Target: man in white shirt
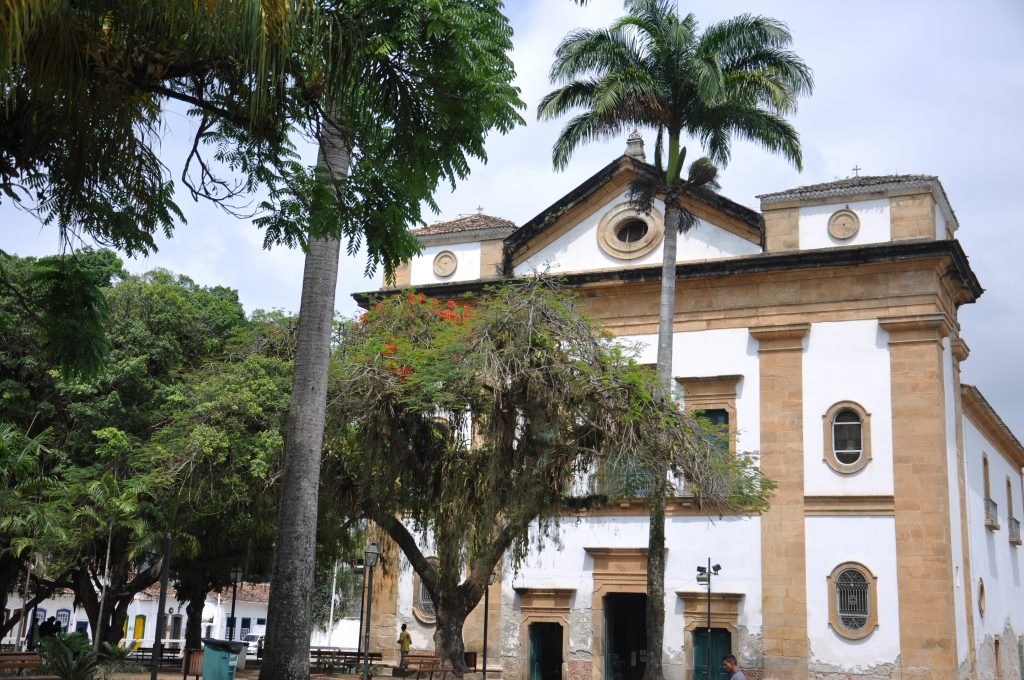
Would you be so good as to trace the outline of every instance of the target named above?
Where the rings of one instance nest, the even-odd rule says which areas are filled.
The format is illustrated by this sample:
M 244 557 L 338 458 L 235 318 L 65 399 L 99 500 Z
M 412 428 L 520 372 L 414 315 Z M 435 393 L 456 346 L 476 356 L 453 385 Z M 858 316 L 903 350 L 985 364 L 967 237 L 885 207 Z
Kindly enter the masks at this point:
M 730 674 L 730 680 L 747 680 L 744 674 L 738 667 L 736 656 L 730 654 L 723 658 L 723 668 Z

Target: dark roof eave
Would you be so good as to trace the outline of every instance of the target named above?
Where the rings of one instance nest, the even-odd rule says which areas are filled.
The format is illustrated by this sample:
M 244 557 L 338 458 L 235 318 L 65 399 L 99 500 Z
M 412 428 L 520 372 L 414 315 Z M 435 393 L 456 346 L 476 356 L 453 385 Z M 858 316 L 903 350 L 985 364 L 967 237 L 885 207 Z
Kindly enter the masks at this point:
M 939 241 L 915 241 L 778 253 L 764 253 L 746 257 L 677 264 L 677 279 L 695 279 L 778 271 L 853 266 L 945 256 L 951 258 L 951 270 L 970 296 L 969 303 L 976 300 L 985 292 L 970 267 L 967 257 L 958 241 L 943 240 Z M 661 266 L 573 273 L 556 276 L 571 287 L 614 281 L 629 283 L 661 281 Z M 438 297 L 445 298 L 480 294 L 485 288 L 513 279 L 497 277 L 495 278 L 418 286 L 416 290 Z M 353 297 L 361 307 L 366 308 L 375 299 L 407 290 L 411 287 L 391 290 L 355 293 Z

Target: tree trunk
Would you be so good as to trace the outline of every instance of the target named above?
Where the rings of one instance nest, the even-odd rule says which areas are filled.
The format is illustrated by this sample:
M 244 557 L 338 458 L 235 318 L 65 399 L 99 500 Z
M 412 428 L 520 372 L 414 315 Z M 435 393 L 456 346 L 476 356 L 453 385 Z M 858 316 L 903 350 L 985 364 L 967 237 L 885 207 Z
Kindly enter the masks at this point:
M 452 666 L 454 676 L 460 678 L 466 673 L 467 669 L 465 664 L 463 630 L 466 614 L 454 611 L 446 607 L 438 607 L 436 611 L 435 631 L 434 635 L 435 653 L 443 660 L 448 660 Z
M 643 680 L 663 680 L 662 660 L 664 637 L 665 511 L 668 469 L 667 462 L 657 461 L 652 470 L 653 482 L 649 499 L 649 537 L 647 561 L 647 589 L 646 618 L 648 655 Z M 670 398 L 672 387 L 672 372 L 676 274 L 676 257 L 680 218 L 676 195 L 671 191 L 666 197 L 666 212 L 660 302 L 657 365 L 657 381 L 665 396 Z
M 187 584 L 184 594 L 187 599 L 186 610 L 185 649 L 200 649 L 202 634 L 202 618 L 207 592 L 206 584 L 201 579 L 197 579 Z
M 340 241 L 310 238 L 305 259 L 291 401 L 287 423 L 285 446 L 285 466 L 276 536 L 267 622 L 266 652 L 260 675 L 260 680 L 307 680 L 309 676 L 309 648 L 312 614 L 311 602 L 316 540 L 318 488 L 326 406 L 328 367 L 339 261 Z M 350 153 L 337 138 L 332 127 L 324 124 L 318 167 L 333 177 L 340 177 L 348 171 Z

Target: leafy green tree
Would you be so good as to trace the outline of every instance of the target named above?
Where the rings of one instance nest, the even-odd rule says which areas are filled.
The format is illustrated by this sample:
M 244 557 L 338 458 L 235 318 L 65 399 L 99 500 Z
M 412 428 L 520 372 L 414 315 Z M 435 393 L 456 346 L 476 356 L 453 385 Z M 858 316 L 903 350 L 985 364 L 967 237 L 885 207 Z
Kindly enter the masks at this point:
M 0 7 L 0 88 L 8 94 L 0 103 L 0 189 L 14 200 L 34 200 L 41 217 L 65 231 L 79 230 L 130 252 L 152 250 L 155 231 L 169 232 L 181 214 L 173 200 L 173 188 L 153 150 L 170 101 L 183 103 L 199 122 L 183 176 L 194 196 L 230 206 L 231 199 L 261 188 L 268 194 L 257 223 L 266 230 L 266 243 L 300 244 L 307 249 L 292 418 L 288 433 L 280 549 L 269 613 L 267 676 L 303 678 L 315 518 L 316 479 L 323 421 L 322 405 L 340 238 L 348 238 L 350 251 L 364 236 L 371 265 L 383 264 L 388 273 L 419 247 L 405 228 L 416 222 L 440 182 L 465 176 L 469 157 L 484 158 L 483 141 L 489 130 L 505 131 L 521 121 L 509 51 L 511 31 L 498 0 L 456 1 L 355 0 L 343 3 L 311 0 L 267 6 L 265 2 L 199 3 L 183 0 L 155 5 L 124 0 L 43 3 L 25 0 Z M 298 164 L 288 140 L 297 133 L 319 142 L 322 160 L 317 171 Z M 219 166 L 242 174 L 237 185 L 217 172 Z
M 357 322 L 345 324 L 333 375 L 326 467 L 342 498 L 382 529 L 402 551 L 432 597 L 437 617 L 434 639 L 437 653 L 452 664 L 457 676 L 465 673 L 462 633 L 464 620 L 481 599 L 491 573 L 502 560 L 514 568 L 528 553 L 531 536 L 538 541 L 556 528 L 560 516 L 608 499 L 582 491 L 602 462 L 664 458 L 672 469 L 692 480 L 710 506 L 763 502 L 764 487 L 750 460 L 724 452 L 690 415 L 660 395 L 649 372 L 635 363 L 616 341 L 597 330 L 581 313 L 573 297 L 552 291 L 552 281 L 523 281 L 488 292 L 475 306 L 436 301 L 414 293 L 381 300 Z M 427 535 L 439 558 L 436 567 L 422 552 L 419 535 Z
M 331 106 L 321 109 L 320 159 L 315 179 L 339 189 L 336 202 L 315 201 L 300 212 L 309 222 L 292 395 L 285 442 L 285 467 L 268 617 L 267 651 L 260 678 L 308 678 L 308 647 L 316 540 L 317 505 L 329 358 L 340 243 L 317 225 L 337 219 L 333 210 L 350 211 L 368 206 L 379 219 L 394 228 L 418 221 L 420 201 L 433 205 L 432 195 L 439 182 L 466 177 L 469 157 L 486 158 L 482 142 L 490 130 L 505 132 L 522 120 L 515 111 L 521 103 L 511 81 L 514 75 L 509 53 L 512 33 L 498 0 L 483 0 L 477 3 L 392 0 L 351 2 L 332 6 L 331 45 L 338 45 L 345 57 L 325 79 L 339 88 Z M 367 188 L 359 175 L 369 162 L 377 173 L 387 173 L 390 182 Z M 407 233 L 386 250 L 412 252 L 416 247 Z M 398 260 L 384 257 L 387 275 Z M 379 239 L 368 239 L 372 259 Z M 363 229 L 372 234 L 372 222 Z
M 102 368 L 88 375 L 64 376 L 35 340 L 35 321 L 23 304 L 5 308 L 0 318 L 11 342 L 0 353 L 0 373 L 3 377 L 0 417 L 33 434 L 48 427 L 51 446 L 60 456 L 49 456 L 45 474 L 63 485 L 52 488 L 51 501 L 62 499 L 76 507 L 64 541 L 45 554 L 48 573 L 32 577 L 40 586 L 73 588 L 101 641 L 117 642 L 127 609 L 135 594 L 157 580 L 160 568 L 160 540 L 169 527 L 179 494 L 151 439 L 173 417 L 179 385 L 211 360 L 239 350 L 239 332 L 248 326 L 235 292 L 224 288 L 206 288 L 162 270 L 142 276 L 127 277 L 102 292 L 106 314 L 103 331 L 111 346 Z M 18 274 L 30 272 L 36 261 L 10 257 L 6 270 Z M 10 528 L 13 537 L 38 542 L 30 527 Z M 185 533 L 180 545 L 188 547 Z
M 664 200 L 666 229 L 664 238 L 657 366 L 658 383 L 667 394 L 671 389 L 672 340 L 675 311 L 676 252 L 677 236 L 697 223 L 697 218 L 687 210 L 686 203 L 717 187 L 715 163 L 728 163 L 732 138 L 738 136 L 784 156 L 800 169 L 801 152 L 798 134 L 785 117 L 796 110 L 798 98 L 812 89 L 811 69 L 789 49 L 793 38 L 785 24 L 770 18 L 745 14 L 708 26 L 701 32 L 694 14 L 679 16 L 675 3 L 668 0 L 626 0 L 626 14 L 607 29 L 579 29 L 567 35 L 557 49 L 550 80 L 559 87 L 541 99 L 538 118 L 555 118 L 581 109 L 564 127 L 552 150 L 555 168 L 565 168 L 573 152 L 583 143 L 617 136 L 636 127 L 656 131 L 655 166 L 636 165 L 640 176 L 631 189 L 633 202 L 642 210 L 650 209 L 656 196 Z M 651 496 L 647 607 L 648 660 L 644 680 L 661 680 L 664 625 L 664 511 L 667 488 L 665 469 L 656 465 Z M 684 175 L 687 148 L 683 144 L 684 135 L 696 139 L 710 156 L 696 160 Z
M 170 388 L 166 398 L 170 411 L 167 422 L 153 435 L 149 445 L 165 474 L 176 481 L 176 495 L 168 499 L 176 548 L 171 570 L 180 599 L 187 605 L 186 647 L 200 647 L 202 611 L 208 592 L 230 587 L 232 567 L 242 566 L 247 577 L 268 574 L 274 538 L 274 520 L 281 469 L 284 421 L 288 406 L 294 338 L 294 320 L 280 315 L 259 316 L 240 330 L 238 336 L 230 341 L 224 359 L 210 362 Z
M 23 601 L 23 607 L 4 619 L 0 632 L 4 635 L 22 622 L 22 614 L 51 595 L 65 575 L 56 577 L 26 567 L 36 566 L 37 556 L 50 554 L 68 542 L 70 530 L 68 520 L 72 507 L 64 491 L 66 487 L 61 472 L 62 455 L 48 447 L 49 431 L 44 431 L 32 437 L 27 436 L 21 429 L 9 423 L 0 424 L 0 608 L 6 608 L 7 598 L 21 582 L 22 588 L 26 585 L 22 578 L 34 577 L 34 590 L 30 599 Z

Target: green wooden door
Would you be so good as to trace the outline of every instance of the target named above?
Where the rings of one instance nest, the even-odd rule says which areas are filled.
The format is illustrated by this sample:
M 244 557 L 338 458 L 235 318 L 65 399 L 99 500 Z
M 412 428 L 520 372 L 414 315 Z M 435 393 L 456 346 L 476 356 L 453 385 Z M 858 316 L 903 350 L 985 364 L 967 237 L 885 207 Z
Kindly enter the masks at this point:
M 711 671 L 709 675 L 707 666 L 708 652 L 708 632 L 706 628 L 701 628 L 694 631 L 694 680 L 729 680 L 729 675 L 722 667 L 722 658 L 731 653 L 731 636 L 728 630 L 715 628 L 711 628 L 711 647 L 710 651 Z

